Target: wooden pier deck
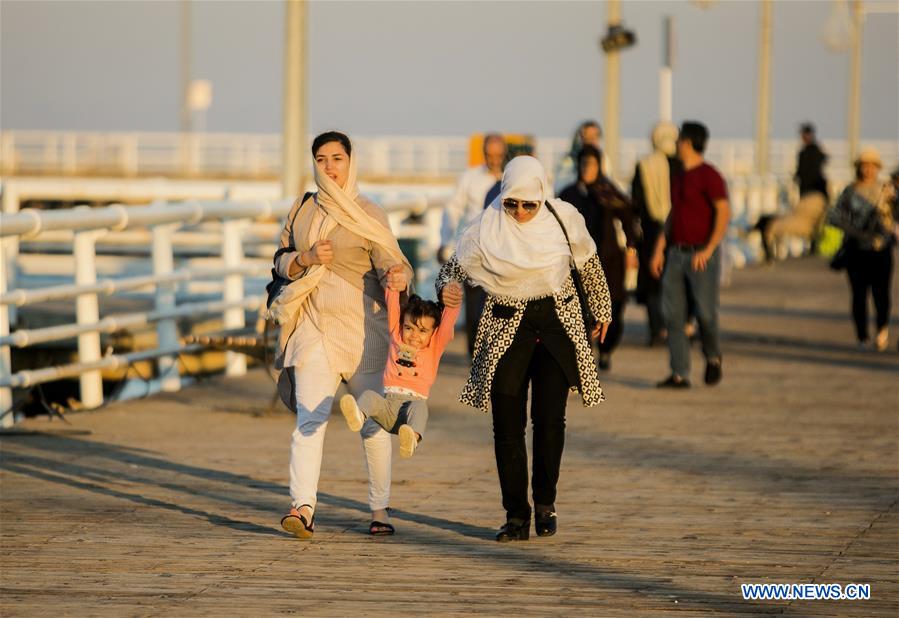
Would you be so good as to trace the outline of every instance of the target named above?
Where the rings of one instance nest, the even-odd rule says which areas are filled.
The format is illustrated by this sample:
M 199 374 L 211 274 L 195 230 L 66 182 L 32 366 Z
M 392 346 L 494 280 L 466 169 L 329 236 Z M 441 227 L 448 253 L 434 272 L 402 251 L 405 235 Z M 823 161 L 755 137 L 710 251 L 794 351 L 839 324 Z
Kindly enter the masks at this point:
M 336 415 L 328 427 L 315 538 L 304 543 L 282 533 L 277 523 L 287 504 L 287 451 L 293 418 L 270 409 L 272 385 L 260 370 L 238 380 L 206 382 L 186 390 L 70 416 L 70 425 L 35 418 L 0 438 L 0 612 L 3 616 L 388 615 L 607 616 L 763 614 L 857 616 L 899 616 L 899 354 L 856 351 L 848 314 L 848 285 L 821 261 L 808 259 L 738 273 L 721 298 L 726 377 L 720 386 L 674 393 L 657 391 L 651 385 L 667 373 L 667 351 L 642 347 L 642 310 L 628 308 L 629 333 L 604 381 L 609 402 L 590 411 L 570 399 L 567 441 L 558 501 L 560 530 L 557 536 L 501 546 L 491 539 L 502 520 L 489 417 L 455 403 L 467 369 L 461 336 L 454 342 L 434 391 L 428 440 L 412 460 L 394 459 L 393 499 L 396 537 L 373 539 L 367 535 L 366 485 L 359 441 Z M 740 583 L 870 583 L 870 601 L 743 601 Z M 702 362 L 696 351 L 693 378 L 701 383 Z

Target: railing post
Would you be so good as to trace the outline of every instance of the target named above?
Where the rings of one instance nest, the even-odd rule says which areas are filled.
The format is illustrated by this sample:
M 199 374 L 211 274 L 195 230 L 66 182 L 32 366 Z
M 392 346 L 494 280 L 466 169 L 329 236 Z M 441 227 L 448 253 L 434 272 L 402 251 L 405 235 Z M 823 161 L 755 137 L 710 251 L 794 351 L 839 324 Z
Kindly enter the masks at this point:
M 55 168 L 57 165 L 59 160 L 58 145 L 58 138 L 56 134 L 51 134 L 44 143 L 43 154 L 43 171 L 51 170 L 54 172 L 59 172 Z
M 74 233 L 75 284 L 84 285 L 96 283 L 96 257 L 95 248 L 96 240 L 104 232 L 99 230 L 85 230 Z M 84 373 L 80 377 L 80 390 L 82 406 L 89 409 L 99 407 L 103 402 L 102 379 L 101 372 L 97 370 Z M 97 293 L 79 294 L 76 300 L 76 321 L 79 325 L 99 322 L 99 309 Z M 101 360 L 100 332 L 90 332 L 78 336 L 78 348 L 79 362 L 85 363 Z
M 3 262 L 0 266 L 3 272 L 5 290 L 16 288 L 18 279 L 18 266 L 19 240 L 18 236 L 10 236 L 2 239 L 2 251 L 0 251 L 0 258 Z M 6 215 L 12 215 L 19 212 L 20 203 L 18 193 L 8 180 L 2 188 L 2 196 L 0 196 L 0 212 Z M 9 324 L 17 324 L 17 307 L 13 305 L 7 305 L 7 317 Z
M 6 387 L 0 387 L 0 428 L 8 428 L 13 426 L 15 420 L 12 410 L 13 399 L 11 389 Z M 0 246 L 5 264 L 0 264 L 0 295 L 8 290 L 8 279 L 7 272 L 12 270 L 15 266 L 12 262 L 6 263 L 7 249 L 7 243 L 13 240 L 13 237 L 2 237 L 0 241 Z M 8 376 L 12 374 L 11 353 L 9 346 L 4 345 L 0 347 L 0 376 Z M 2 304 L 0 308 L 0 337 L 4 337 L 10 334 L 10 305 Z
M 171 273 L 174 269 L 174 262 L 172 240 L 177 224 L 161 224 L 152 227 L 152 252 L 153 274 L 157 276 Z M 162 356 L 157 361 L 157 367 L 161 390 L 167 392 L 175 392 L 180 390 L 181 383 L 176 356 Z M 157 348 L 175 348 L 179 343 L 176 319 L 164 319 L 157 322 Z M 159 310 L 173 309 L 176 305 L 175 283 L 156 283 L 155 308 Z
M 242 236 L 246 221 L 237 219 L 223 221 L 222 258 L 224 267 L 228 268 L 241 266 L 244 257 Z M 241 301 L 244 297 L 244 282 L 242 273 L 225 275 L 224 282 L 223 300 L 228 301 Z M 246 373 L 246 359 L 244 355 L 233 351 L 227 351 L 225 374 L 229 376 L 240 376 Z M 238 307 L 226 310 L 223 315 L 224 329 L 230 329 L 241 328 L 245 326 L 245 314 L 243 308 Z
M 391 158 L 390 145 L 385 139 L 372 139 L 369 148 L 369 155 L 371 163 L 371 168 L 370 173 L 377 176 L 386 176 L 390 174 L 391 170 Z
M 74 175 L 77 171 L 77 135 L 74 133 L 64 134 L 63 141 L 63 173 L 69 175 Z
M 201 158 L 202 153 L 201 146 L 204 138 L 199 134 L 193 132 L 190 136 L 190 153 L 188 173 L 192 176 L 199 176 L 202 163 Z
M 14 132 L 6 131 L 0 137 L 0 172 L 11 176 L 16 172 L 15 136 Z
M 129 177 L 133 177 L 138 174 L 139 158 L 139 142 L 137 134 L 127 134 L 122 137 L 120 145 L 121 161 L 121 168 L 124 176 Z

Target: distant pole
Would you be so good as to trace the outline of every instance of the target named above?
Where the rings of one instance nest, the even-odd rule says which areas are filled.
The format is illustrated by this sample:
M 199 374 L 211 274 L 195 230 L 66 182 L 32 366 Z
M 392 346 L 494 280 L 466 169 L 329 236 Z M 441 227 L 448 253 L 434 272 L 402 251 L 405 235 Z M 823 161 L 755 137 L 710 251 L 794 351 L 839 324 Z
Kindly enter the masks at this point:
M 617 49 L 606 53 L 605 96 L 605 113 L 603 131 L 604 151 L 610 165 L 610 173 L 613 175 L 618 172 L 619 139 L 619 124 L 620 76 L 620 53 Z M 621 24 L 621 11 L 620 0 L 607 0 L 607 19 L 609 28 Z
M 192 74 L 191 0 L 181 0 L 180 62 L 181 92 L 181 106 L 180 127 L 182 133 L 187 134 L 191 132 L 191 110 L 189 104 L 189 93 Z
M 847 127 L 847 137 L 849 144 L 849 161 L 851 166 L 857 158 L 859 149 L 861 80 L 863 21 L 864 17 L 862 4 L 861 0 L 852 0 L 851 26 L 850 75 Z
M 674 21 L 672 16 L 666 16 L 663 23 L 663 59 L 660 71 L 659 94 L 659 120 L 671 122 L 673 117 L 673 73 L 674 51 Z
M 307 100 L 306 93 L 306 31 L 307 9 L 305 0 L 286 0 L 286 19 L 283 100 L 283 144 L 282 195 L 286 198 L 301 195 L 305 182 L 306 169 L 305 164 Z
M 759 36 L 759 58 L 756 145 L 756 170 L 759 175 L 767 175 L 769 164 L 769 148 L 768 144 L 770 117 L 770 77 L 771 43 L 772 0 L 764 0 L 760 3 L 761 11 L 761 20 Z

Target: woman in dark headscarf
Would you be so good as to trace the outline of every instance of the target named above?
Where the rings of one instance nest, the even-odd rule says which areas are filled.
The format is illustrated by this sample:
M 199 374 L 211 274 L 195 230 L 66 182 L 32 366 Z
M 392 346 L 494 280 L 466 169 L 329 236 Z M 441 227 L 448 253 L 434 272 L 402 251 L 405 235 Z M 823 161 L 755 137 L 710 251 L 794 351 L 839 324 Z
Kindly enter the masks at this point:
M 627 295 L 625 284 L 625 274 L 628 266 L 635 268 L 637 264 L 633 214 L 629 200 L 601 171 L 601 152 L 593 146 L 585 145 L 577 156 L 578 181 L 560 192 L 560 199 L 573 205 L 584 218 L 587 228 L 597 247 L 597 251 L 603 266 L 612 302 L 612 321 L 607 338 L 599 344 L 599 369 L 610 369 L 612 353 L 620 341 L 623 331 L 622 315 Z M 619 228 L 626 238 L 626 247 L 622 248 L 619 239 Z

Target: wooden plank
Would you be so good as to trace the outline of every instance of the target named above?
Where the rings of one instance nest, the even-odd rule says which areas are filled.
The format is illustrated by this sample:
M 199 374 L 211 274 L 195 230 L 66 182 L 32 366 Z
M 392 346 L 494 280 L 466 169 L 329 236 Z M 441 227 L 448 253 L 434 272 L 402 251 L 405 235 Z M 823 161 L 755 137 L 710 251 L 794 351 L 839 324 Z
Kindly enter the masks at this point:
M 852 346 L 848 316 L 821 307 L 846 306 L 844 284 L 817 261 L 803 260 L 764 270 L 740 272 L 722 297 L 726 380 L 719 387 L 664 394 L 651 387 L 666 371 L 665 351 L 640 347 L 639 310 L 629 309 L 625 344 L 615 355 L 614 372 L 603 378 L 609 402 L 589 411 L 570 398 L 567 441 L 557 503 L 561 530 L 555 537 L 502 546 L 491 539 L 502 519 L 489 417 L 454 402 L 466 375 L 462 337 L 454 341 L 433 395 L 431 424 L 424 446 L 412 461 L 395 459 L 392 503 L 398 536 L 374 540 L 367 535 L 367 490 L 359 441 L 336 416 L 327 431 L 315 538 L 304 544 L 282 533 L 277 523 L 287 504 L 287 451 L 293 418 L 269 410 L 272 385 L 260 371 L 230 382 L 207 382 L 189 390 L 70 416 L 73 428 L 35 418 L 22 426 L 35 434 L 0 437 L 0 608 L 4 616 L 61 615 L 247 615 L 300 614 L 306 616 L 433 614 L 623 616 L 676 613 L 683 616 L 779 614 L 892 616 L 899 613 L 899 435 L 895 407 L 899 370 L 896 354 L 859 353 Z M 870 583 L 873 597 L 870 601 L 743 602 L 740 583 Z

